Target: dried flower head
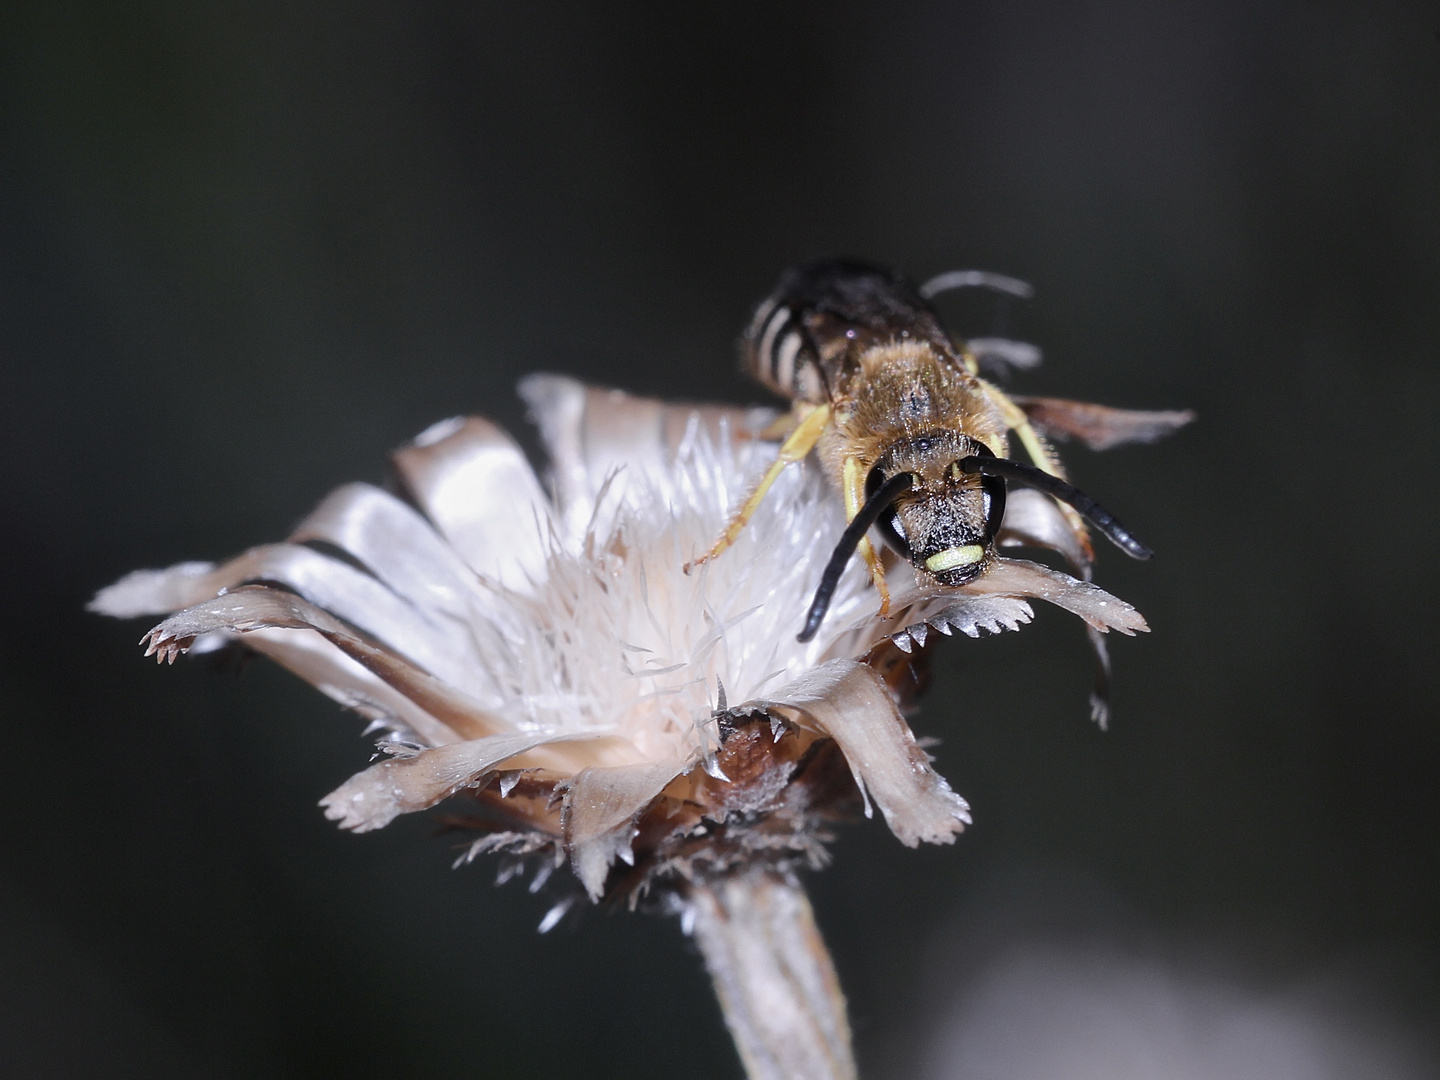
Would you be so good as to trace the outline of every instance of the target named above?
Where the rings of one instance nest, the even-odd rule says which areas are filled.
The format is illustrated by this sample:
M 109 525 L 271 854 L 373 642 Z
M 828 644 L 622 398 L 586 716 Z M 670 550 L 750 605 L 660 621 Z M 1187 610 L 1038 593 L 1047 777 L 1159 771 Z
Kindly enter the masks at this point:
M 356 483 L 333 492 L 284 543 L 257 547 L 220 566 L 199 562 L 133 573 L 96 595 L 91 608 L 109 615 L 169 614 L 142 639 L 157 659 L 234 640 L 270 657 L 371 721 L 385 756 L 322 799 L 326 814 L 348 830 L 367 831 L 456 795 L 466 798 L 465 824 L 482 832 L 462 858 L 497 849 L 539 857 L 548 870 L 567 861 L 591 900 L 672 896 L 712 939 L 736 884 L 751 881 L 752 920 L 804 905 L 804 896 L 773 893 L 795 867 L 821 865 L 830 822 L 873 803 L 902 843 L 950 842 L 969 820 L 966 804 L 934 769 L 898 709 L 913 688 L 928 634 L 1012 630 L 1032 617 L 1027 598 L 1038 597 L 1077 613 L 1096 632 L 1146 629 L 1135 609 L 1087 583 L 1027 561 L 1005 560 L 966 588 L 916 587 L 898 567 L 889 619 L 879 618 L 864 569 L 853 565 L 842 579 L 823 632 L 803 645 L 795 634 L 844 514 L 816 468 L 790 469 L 728 554 L 688 576 L 681 567 L 705 550 L 775 448 L 756 436 L 774 416 L 769 411 L 667 405 L 538 375 L 521 385 L 552 458 L 548 496 L 513 440 L 484 419 L 456 419 L 436 424 L 394 455 L 399 494 Z M 1007 512 L 1005 539 L 1061 549 L 1071 533 L 1048 498 L 1017 491 Z M 772 1022 L 726 1010 L 753 1075 L 763 1075 L 736 1025 Z M 820 1043 L 836 1039 L 834 1016 L 816 1028 Z M 704 949 L 725 998 L 716 958 L 724 943 Z

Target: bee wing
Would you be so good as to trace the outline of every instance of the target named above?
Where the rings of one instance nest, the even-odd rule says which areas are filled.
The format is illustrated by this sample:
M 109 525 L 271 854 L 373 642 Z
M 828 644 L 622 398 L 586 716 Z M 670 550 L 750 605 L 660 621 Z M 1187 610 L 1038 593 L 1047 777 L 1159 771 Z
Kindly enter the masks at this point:
M 1146 411 L 1119 409 L 1058 398 L 1013 396 L 1012 400 L 1025 412 L 1033 425 L 1047 436 L 1062 442 L 1073 437 L 1092 449 L 1101 450 L 1127 443 L 1150 443 L 1166 436 L 1196 419 L 1193 411 Z

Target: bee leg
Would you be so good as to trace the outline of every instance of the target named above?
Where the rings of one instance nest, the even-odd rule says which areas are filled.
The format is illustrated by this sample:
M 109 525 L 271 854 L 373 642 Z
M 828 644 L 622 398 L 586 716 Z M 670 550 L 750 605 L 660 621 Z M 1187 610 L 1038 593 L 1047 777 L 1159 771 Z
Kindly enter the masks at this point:
M 1055 452 L 1032 424 L 1027 414 L 1000 389 L 987 381 L 980 380 L 992 402 L 1000 409 L 1007 427 L 1014 432 L 1036 467 L 1062 480 L 1067 479 L 1064 468 Z M 1084 521 L 1073 508 L 1063 503 L 1056 504 L 1079 542 L 1088 562 L 1093 563 L 1094 553 Z
M 843 489 L 847 522 L 854 520 L 865 502 L 864 477 L 859 460 L 853 457 L 846 457 L 843 467 Z M 882 562 L 868 537 L 862 537 L 858 545 L 858 549 L 870 574 L 874 585 L 881 598 L 879 614 L 884 618 L 889 612 L 890 596 Z
M 718 556 L 732 544 L 754 514 L 775 481 L 787 466 L 803 459 L 814 447 L 829 421 L 831 409 L 828 403 L 816 407 L 803 417 L 781 445 L 775 460 L 768 468 L 741 508 L 730 520 L 721 536 L 704 556 L 686 564 L 683 569 L 687 574 L 694 568 Z
M 791 410 L 780 415 L 757 434 L 753 437 L 760 441 L 781 441 L 787 439 L 794 431 L 800 421 L 795 411 Z
M 1107 729 L 1110 712 L 1110 695 L 1112 670 L 1106 642 L 1103 634 L 1093 628 L 1087 626 L 1087 634 L 1096 663 L 1093 687 L 1090 697 L 1091 718 L 1102 731 Z
M 890 596 L 882 562 L 868 538 L 862 538 L 858 548 L 871 574 L 873 584 L 880 596 L 879 616 L 885 617 L 889 616 Z

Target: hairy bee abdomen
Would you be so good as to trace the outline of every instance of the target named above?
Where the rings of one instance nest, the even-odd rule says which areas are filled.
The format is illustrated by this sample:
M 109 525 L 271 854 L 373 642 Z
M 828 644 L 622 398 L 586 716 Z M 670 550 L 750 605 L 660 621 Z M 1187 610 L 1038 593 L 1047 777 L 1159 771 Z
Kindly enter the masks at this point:
M 786 398 L 820 404 L 828 398 L 814 351 L 809 342 L 801 319 L 795 308 L 773 296 L 759 307 L 743 339 L 742 366 L 745 372 L 774 392 Z
M 794 268 L 782 276 L 771 296 L 757 310 L 743 339 L 743 369 L 777 394 L 795 400 L 819 404 L 848 394 L 860 355 L 876 347 L 909 341 L 927 343 L 940 354 L 949 357 L 952 347 L 932 308 L 908 279 L 892 270 L 850 260 L 825 259 Z

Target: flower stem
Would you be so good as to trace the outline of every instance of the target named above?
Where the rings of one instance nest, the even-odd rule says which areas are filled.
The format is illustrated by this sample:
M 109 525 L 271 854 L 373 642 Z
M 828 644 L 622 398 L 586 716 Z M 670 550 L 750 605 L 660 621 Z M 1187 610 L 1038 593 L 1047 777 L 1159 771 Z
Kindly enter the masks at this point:
M 857 1080 L 844 995 L 802 886 L 775 874 L 750 869 L 694 888 L 689 893 L 694 915 L 693 936 L 702 951 L 729 1028 L 750 1080 Z

